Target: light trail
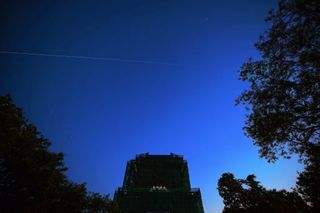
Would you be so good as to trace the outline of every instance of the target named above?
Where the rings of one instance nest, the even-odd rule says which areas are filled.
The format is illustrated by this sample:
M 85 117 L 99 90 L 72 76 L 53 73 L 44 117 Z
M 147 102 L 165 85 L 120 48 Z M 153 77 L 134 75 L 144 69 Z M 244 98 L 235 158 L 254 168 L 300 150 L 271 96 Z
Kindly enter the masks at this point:
M 23 55 L 32 56 L 55 57 L 58 58 L 80 59 L 89 60 L 93 60 L 106 61 L 115 62 L 134 63 L 154 64 L 167 65 L 176 65 L 176 64 L 158 61 L 141 60 L 129 59 L 117 58 L 101 57 L 81 56 L 77 55 L 73 55 L 53 54 L 42 53 L 28 52 L 8 51 L 0 51 L 0 54 Z

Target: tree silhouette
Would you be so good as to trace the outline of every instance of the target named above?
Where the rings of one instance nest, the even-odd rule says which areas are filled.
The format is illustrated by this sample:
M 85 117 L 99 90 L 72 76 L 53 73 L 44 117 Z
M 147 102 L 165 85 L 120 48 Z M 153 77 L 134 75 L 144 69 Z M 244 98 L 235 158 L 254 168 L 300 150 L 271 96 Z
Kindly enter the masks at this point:
M 262 55 L 262 60 L 256 60 L 250 59 L 241 67 L 240 74 L 240 80 L 250 83 L 250 88 L 242 93 L 237 102 L 244 104 L 249 112 L 244 129 L 247 135 L 253 139 L 255 145 L 259 146 L 259 150 L 260 156 L 265 158 L 269 161 L 275 161 L 280 155 L 289 158 L 292 153 L 298 153 L 301 157 L 306 156 L 309 144 L 319 144 L 320 138 L 320 12 L 320 1 L 316 0 L 280 0 L 278 10 L 272 10 L 269 14 L 266 20 L 271 23 L 271 27 L 264 34 L 260 36 L 260 40 L 256 43 L 256 47 Z
M 320 146 L 314 145 L 312 146 L 315 146 L 307 150 L 308 158 L 308 159 L 305 166 L 305 170 L 299 174 L 298 179 L 296 185 L 296 190 L 304 197 L 306 201 L 312 208 L 313 212 L 320 212 Z
M 257 213 L 255 212 L 264 213 L 268 213 L 272 212 L 277 213 L 297 213 L 308 212 L 308 206 L 304 202 L 300 196 L 295 192 L 288 192 L 284 190 L 277 191 L 276 189 L 271 190 L 267 190 L 256 181 L 254 175 L 250 175 L 245 179 L 235 179 L 234 175 L 230 173 L 224 173 L 219 180 L 218 185 L 218 190 L 220 195 L 224 200 L 225 206 L 223 212 L 226 213 L 238 213 L 247 212 Z
M 224 198 L 225 206 L 225 212 L 306 212 L 311 211 L 320 212 L 320 12 L 320 0 L 279 0 L 278 10 L 271 10 L 266 20 L 272 26 L 263 34 L 255 45 L 262 57 L 260 60 L 249 59 L 240 69 L 240 80 L 248 82 L 250 86 L 248 90 L 245 90 L 237 100 L 237 104 L 244 104 L 248 113 L 244 128 L 246 135 L 252 138 L 254 145 L 258 146 L 260 157 L 266 158 L 270 162 L 274 162 L 281 156 L 288 158 L 294 153 L 299 154 L 300 158 L 305 165 L 305 170 L 299 174 L 296 187 L 294 192 L 267 190 L 257 183 L 254 176 L 248 176 L 247 180 L 235 179 L 231 173 L 224 173 L 219 182 L 219 193 Z
M 72 182 L 67 179 L 64 173 L 67 169 L 63 161 L 63 154 L 49 151 L 50 142 L 31 124 L 27 120 L 23 115 L 22 110 L 14 105 L 10 96 L 0 96 L 0 212 L 116 212 L 116 207 L 111 201 L 108 196 L 102 196 L 97 193 L 91 193 L 87 191 L 85 184 L 77 184 Z

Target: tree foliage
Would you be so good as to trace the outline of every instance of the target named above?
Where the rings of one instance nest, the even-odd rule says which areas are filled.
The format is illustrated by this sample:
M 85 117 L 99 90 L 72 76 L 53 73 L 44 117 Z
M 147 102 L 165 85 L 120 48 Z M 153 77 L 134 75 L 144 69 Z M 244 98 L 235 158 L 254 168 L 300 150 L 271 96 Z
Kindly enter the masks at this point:
M 288 158 L 294 153 L 299 154 L 305 165 L 305 170 L 299 174 L 296 187 L 293 192 L 272 190 L 267 190 L 256 181 L 254 175 L 250 175 L 245 179 L 235 179 L 232 173 L 224 173 L 218 182 L 218 190 L 224 201 L 225 205 L 224 212 L 320 212 L 320 12 L 320 0 L 279 0 L 278 9 L 270 11 L 266 21 L 270 23 L 270 28 L 263 34 L 255 45 L 257 49 L 261 54 L 261 60 L 249 59 L 240 69 L 240 79 L 248 83 L 250 87 L 242 93 L 237 102 L 245 105 L 248 112 L 244 128 L 245 132 L 259 148 L 260 157 L 266 158 L 270 162 L 274 162 L 281 156 Z
M 0 96 L 0 212 L 116 212 L 116 207 L 111 201 L 108 196 L 103 196 L 97 193 L 91 193 L 87 191 L 85 184 L 77 184 L 72 182 L 67 179 L 64 173 L 67 169 L 63 161 L 63 154 L 49 151 L 50 142 L 40 134 L 36 127 L 29 123 L 23 115 L 22 110 L 14 105 L 10 96 Z
M 304 171 L 299 174 L 298 179 L 296 184 L 296 188 L 297 192 L 301 194 L 305 200 L 311 207 L 314 213 L 315 212 L 320 212 L 320 146 L 314 145 L 313 146 L 313 147 L 308 149 L 307 152 L 308 158 L 305 167 Z
M 276 189 L 268 190 L 261 186 L 259 182 L 255 180 L 255 175 L 250 175 L 245 179 L 236 179 L 233 174 L 229 173 L 224 173 L 219 180 L 218 185 L 218 190 L 220 195 L 224 200 L 225 206 L 223 212 L 226 213 L 240 213 L 244 212 L 248 213 L 252 212 L 253 213 L 259 212 L 260 213 L 268 213 L 272 212 L 277 213 L 300 213 L 309 211 L 308 207 L 299 195 L 295 192 L 288 192 L 284 190 L 277 191 Z
M 280 0 L 278 10 L 272 10 L 269 14 L 266 20 L 272 25 L 264 34 L 260 36 L 260 40 L 255 45 L 262 57 L 260 60 L 249 59 L 240 69 L 240 79 L 249 83 L 250 88 L 242 93 L 237 102 L 244 104 L 249 112 L 244 129 L 247 135 L 253 139 L 255 145 L 259 146 L 260 156 L 274 162 L 280 155 L 289 158 L 292 153 L 297 153 L 305 157 L 309 144 L 319 144 L 320 138 L 320 12 L 320 1 L 316 0 Z

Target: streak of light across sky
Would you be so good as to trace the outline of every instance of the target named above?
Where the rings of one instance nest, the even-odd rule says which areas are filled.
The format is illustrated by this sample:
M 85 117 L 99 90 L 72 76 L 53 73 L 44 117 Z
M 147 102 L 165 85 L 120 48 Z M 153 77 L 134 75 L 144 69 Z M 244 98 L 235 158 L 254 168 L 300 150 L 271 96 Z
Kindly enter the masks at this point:
M 129 59 L 118 58 L 102 57 L 83 56 L 75 55 L 54 54 L 42 53 L 31 52 L 5 51 L 0 51 L 0 54 L 9 54 L 16 55 L 35 56 L 53 57 L 60 58 L 78 59 L 81 60 L 88 60 L 107 61 L 114 62 L 133 63 L 141 63 L 150 64 L 169 65 L 176 65 L 176 64 L 164 62 L 156 61 L 143 60 Z

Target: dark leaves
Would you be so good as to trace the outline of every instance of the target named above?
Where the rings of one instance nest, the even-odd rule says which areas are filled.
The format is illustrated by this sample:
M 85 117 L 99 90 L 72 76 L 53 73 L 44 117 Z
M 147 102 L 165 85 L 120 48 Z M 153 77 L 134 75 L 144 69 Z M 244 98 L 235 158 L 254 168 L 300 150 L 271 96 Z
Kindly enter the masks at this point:
M 244 128 L 246 134 L 254 140 L 254 144 L 260 147 L 260 155 L 270 161 L 274 161 L 280 156 L 288 157 L 293 153 L 297 153 L 304 157 L 306 153 L 305 147 L 308 143 L 314 144 L 319 143 L 320 119 L 320 28 L 320 2 L 313 0 L 308 1 L 292 0 L 281 0 L 279 3 L 279 9 L 271 12 L 266 20 L 272 24 L 271 28 L 262 35 L 256 45 L 262 56 L 262 60 L 256 60 L 250 59 L 241 67 L 239 77 L 243 81 L 250 83 L 250 88 L 242 93 L 237 102 L 245 105 L 248 112 L 246 124 Z
M 77 184 L 72 182 L 67 179 L 64 173 L 67 169 L 63 161 L 63 153 L 55 153 L 49 151 L 50 142 L 40 134 L 36 127 L 29 123 L 24 117 L 21 110 L 14 105 L 9 95 L 0 97 L 0 212 L 116 212 L 116 207 L 111 201 L 108 196 L 102 196 L 97 193 L 89 193 L 84 184 Z
M 284 212 L 291 213 L 309 212 L 309 207 L 305 204 L 300 196 L 295 192 L 288 192 L 284 190 L 277 191 L 276 189 L 268 190 L 261 186 L 259 182 L 254 179 L 256 179 L 255 175 L 250 175 L 245 179 L 236 179 L 233 174 L 229 173 L 224 173 L 219 180 L 218 185 L 218 190 L 221 197 L 223 198 L 225 206 L 223 212 L 258 212 L 265 213 L 269 212 L 282 213 Z

